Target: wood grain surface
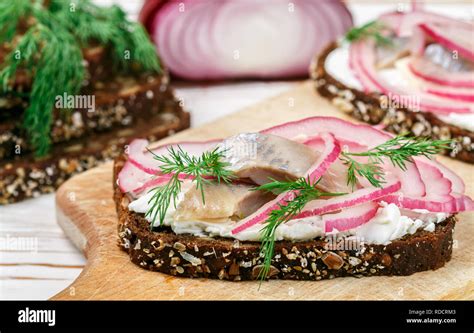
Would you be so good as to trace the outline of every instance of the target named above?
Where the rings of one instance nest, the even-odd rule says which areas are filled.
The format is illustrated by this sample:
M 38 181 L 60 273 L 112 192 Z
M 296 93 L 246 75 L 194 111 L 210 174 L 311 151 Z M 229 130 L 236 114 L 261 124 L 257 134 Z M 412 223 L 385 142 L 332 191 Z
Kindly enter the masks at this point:
M 406 277 L 391 277 L 343 278 L 314 282 L 276 280 L 263 283 L 259 290 L 257 282 L 228 282 L 215 280 L 178 278 L 142 269 L 130 262 L 127 254 L 118 249 L 116 229 L 117 219 L 112 198 L 112 164 L 107 164 L 72 178 L 59 189 L 56 197 L 58 222 L 75 244 L 83 250 L 87 258 L 87 263 L 82 273 L 74 283 L 53 298 L 62 300 L 79 299 L 331 299 L 474 299 L 474 221 L 472 213 L 460 215 L 460 221 L 456 228 L 453 258 L 445 267 L 435 271 L 422 272 Z M 307 82 L 298 87 L 269 100 L 201 127 L 188 130 L 162 141 L 192 140 L 218 138 L 244 131 L 254 131 L 287 121 L 318 115 L 345 116 L 314 93 L 312 85 Z M 460 173 L 466 182 L 468 195 L 473 196 L 474 166 L 441 157 L 442 162 Z

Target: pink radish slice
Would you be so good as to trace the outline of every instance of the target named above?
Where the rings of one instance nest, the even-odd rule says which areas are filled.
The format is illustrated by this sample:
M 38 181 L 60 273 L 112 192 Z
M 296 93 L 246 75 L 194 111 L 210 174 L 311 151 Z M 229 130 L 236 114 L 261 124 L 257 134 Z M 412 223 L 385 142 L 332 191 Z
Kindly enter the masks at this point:
M 377 86 L 378 91 L 390 97 L 390 99 L 397 101 L 402 104 L 406 97 L 414 96 L 415 92 L 418 98 L 417 103 L 416 103 L 420 110 L 442 114 L 457 113 L 470 113 L 474 112 L 474 107 L 472 104 L 464 103 L 459 103 L 455 105 L 444 99 L 436 97 L 420 91 L 417 92 L 409 89 L 392 85 L 380 77 L 375 68 L 375 41 L 367 39 L 365 40 L 356 42 L 357 48 L 359 64 L 361 71 L 360 75 L 364 76 Z
M 306 175 L 310 178 L 311 182 L 314 182 L 322 176 L 333 162 L 336 161 L 341 151 L 340 146 L 334 138 L 332 134 L 324 133 L 321 136 L 326 144 L 325 149 L 313 165 L 307 172 Z M 298 192 L 296 191 L 290 191 L 281 194 L 275 199 L 269 202 L 264 205 L 254 213 L 239 222 L 232 230 L 232 234 L 236 234 L 254 225 L 262 222 L 266 220 L 271 212 L 279 208 L 279 205 L 286 205 L 286 203 L 294 199 Z
M 332 197 L 326 200 L 315 200 L 308 203 L 300 214 L 295 218 L 300 218 L 317 215 L 321 215 L 327 213 L 368 202 L 372 202 L 379 198 L 398 191 L 401 187 L 401 183 L 398 181 L 389 184 L 383 188 L 363 188 L 355 191 L 349 194 L 337 197 Z
M 334 214 L 328 214 L 323 216 L 323 221 L 325 224 L 325 233 L 331 232 L 335 230 L 340 231 L 344 231 L 352 229 L 357 227 L 370 221 L 376 214 L 379 207 L 377 203 L 372 202 L 368 202 L 363 204 L 347 208 L 338 213 Z
M 127 161 L 121 170 L 118 175 L 118 183 L 120 190 L 124 193 L 130 192 L 138 187 L 139 187 L 146 183 L 152 176 L 140 169 L 135 166 L 129 161 Z
M 414 57 L 408 65 L 411 72 L 416 76 L 426 81 L 441 85 L 454 87 L 467 88 L 474 88 L 474 72 L 471 71 L 467 72 L 450 72 L 438 65 L 422 57 Z
M 474 25 L 472 25 L 466 29 L 450 24 L 437 25 L 432 23 L 424 23 L 419 26 L 428 36 L 443 46 L 453 51 L 459 52 L 459 55 L 471 61 L 474 61 L 474 40 L 473 36 L 474 30 Z

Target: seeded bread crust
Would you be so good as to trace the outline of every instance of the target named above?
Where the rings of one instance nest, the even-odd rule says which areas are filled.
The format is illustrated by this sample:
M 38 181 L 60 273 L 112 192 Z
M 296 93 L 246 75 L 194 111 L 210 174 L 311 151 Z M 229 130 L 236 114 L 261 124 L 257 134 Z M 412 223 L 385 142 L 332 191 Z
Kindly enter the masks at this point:
M 385 130 L 397 134 L 408 132 L 416 136 L 429 136 L 435 139 L 455 139 L 456 147 L 451 151 L 446 151 L 445 154 L 462 161 L 474 164 L 474 132 L 444 122 L 431 113 L 423 112 L 415 112 L 407 108 L 383 107 L 381 101 L 381 95 L 376 93 L 366 93 L 348 86 L 331 76 L 325 69 L 326 57 L 339 46 L 337 42 L 332 43 L 313 60 L 310 70 L 310 74 L 320 95 L 326 98 L 342 111 L 362 121 L 375 125 L 382 124 Z
M 300 242 L 276 241 L 274 257 L 269 275 L 276 279 L 313 280 L 331 279 L 337 277 L 352 276 L 356 277 L 386 275 L 410 275 L 416 272 L 440 268 L 451 259 L 454 226 L 457 219 L 453 216 L 438 225 L 433 233 L 422 230 L 386 245 L 361 244 L 357 246 L 335 242 L 331 245 L 322 239 Z M 222 237 L 204 238 L 186 234 L 176 235 L 167 226 L 151 233 L 149 226 L 143 215 L 128 211 L 129 197 L 121 192 L 117 185 L 117 176 L 127 159 L 122 155 L 115 160 L 114 169 L 114 199 L 118 216 L 119 247 L 129 254 L 131 261 L 145 269 L 182 277 L 209 278 L 235 281 L 256 279 L 262 267 L 262 260 L 259 256 L 259 242 L 241 242 Z
M 95 132 L 102 132 L 113 129 L 133 126 L 139 118 L 148 118 L 160 113 L 178 107 L 179 102 L 174 99 L 172 90 L 168 86 L 168 76 L 144 74 L 140 76 L 123 76 L 117 75 L 104 82 L 99 81 L 81 91 L 79 95 L 90 96 L 95 96 L 95 108 L 91 111 L 85 108 L 77 109 L 70 111 L 70 117 L 65 117 L 63 110 L 53 109 L 53 123 L 51 127 L 50 137 L 53 144 L 64 142 L 89 135 Z M 9 109 L 8 114 L 16 116 L 0 121 L 0 158 L 10 158 L 20 153 L 27 153 L 33 151 L 27 141 L 25 132 L 22 127 L 22 119 L 23 111 L 27 107 L 27 103 L 13 112 Z
M 20 201 L 27 198 L 40 196 L 40 194 L 52 192 L 67 179 L 76 174 L 96 166 L 104 161 L 112 160 L 123 153 L 126 144 L 138 136 L 154 141 L 189 127 L 190 123 L 189 113 L 183 111 L 177 102 L 173 107 L 169 107 L 166 111 L 153 116 L 140 118 L 130 127 L 122 128 L 100 133 L 94 133 L 85 137 L 54 145 L 49 155 L 38 160 L 31 154 L 22 154 L 13 159 L 0 161 L 0 205 Z

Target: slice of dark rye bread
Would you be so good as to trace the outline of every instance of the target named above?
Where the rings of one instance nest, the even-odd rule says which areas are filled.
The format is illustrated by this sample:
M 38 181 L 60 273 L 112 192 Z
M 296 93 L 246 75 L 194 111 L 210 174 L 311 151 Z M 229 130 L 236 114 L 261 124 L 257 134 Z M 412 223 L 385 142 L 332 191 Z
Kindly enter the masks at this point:
M 176 99 L 170 99 L 167 108 L 152 116 L 137 118 L 132 126 L 99 133 L 93 133 L 87 136 L 54 145 L 49 155 L 38 160 L 31 154 L 22 154 L 11 160 L 1 160 L 0 165 L 0 205 L 19 201 L 26 198 L 39 196 L 40 194 L 52 192 L 67 179 L 73 175 L 84 171 L 95 166 L 104 161 L 113 159 L 123 153 L 125 145 L 138 136 L 154 141 L 189 127 L 190 123 L 189 113 L 183 111 Z
M 53 123 L 51 127 L 50 137 L 53 144 L 67 141 L 89 135 L 94 132 L 102 132 L 113 128 L 133 126 L 138 118 L 148 118 L 154 115 L 177 107 L 178 102 L 173 98 L 173 92 L 168 86 L 168 79 L 167 75 L 145 74 L 135 76 L 131 75 L 126 76 L 120 75 L 111 76 L 107 81 L 97 81 L 90 85 L 83 88 L 79 95 L 90 96 L 95 96 L 95 108 L 91 111 L 86 108 L 76 109 L 69 111 L 70 117 L 66 117 L 64 111 L 57 109 L 53 110 Z M 22 127 L 22 114 L 27 104 L 15 110 L 2 110 L 0 117 L 0 158 L 11 158 L 20 153 L 26 153 L 32 150 L 26 138 L 26 134 Z
M 438 118 L 434 114 L 426 112 L 414 112 L 406 108 L 384 107 L 385 103 L 381 103 L 381 95 L 376 93 L 367 93 L 350 87 L 336 79 L 327 72 L 325 67 L 326 57 L 340 45 L 334 41 L 314 59 L 310 68 L 310 74 L 320 95 L 328 99 L 337 107 L 344 112 L 358 119 L 371 124 L 382 124 L 385 130 L 398 134 L 407 132 L 417 136 L 429 136 L 435 139 L 453 139 L 457 142 L 454 150 L 445 152 L 452 157 L 470 163 L 474 163 L 474 132 L 447 123 Z
M 359 246 L 347 246 L 352 250 L 346 250 L 339 244 L 328 246 L 328 242 L 320 238 L 302 242 L 278 241 L 275 245 L 275 252 L 270 272 L 270 278 L 302 280 L 319 280 L 347 276 L 357 277 L 383 275 L 408 275 L 421 271 L 440 268 L 451 259 L 454 226 L 457 218 L 453 216 L 436 225 L 434 233 L 422 230 L 385 245 L 358 244 Z M 115 160 L 114 171 L 114 198 L 118 219 L 119 247 L 128 253 L 132 262 L 146 269 L 182 277 L 211 278 L 236 281 L 256 279 L 262 267 L 262 259 L 259 255 L 259 242 L 243 242 L 222 237 L 208 238 L 198 237 L 188 234 L 176 235 L 169 227 L 162 227 L 152 233 L 144 216 L 128 210 L 129 197 L 117 187 L 117 176 L 127 159 L 122 155 Z

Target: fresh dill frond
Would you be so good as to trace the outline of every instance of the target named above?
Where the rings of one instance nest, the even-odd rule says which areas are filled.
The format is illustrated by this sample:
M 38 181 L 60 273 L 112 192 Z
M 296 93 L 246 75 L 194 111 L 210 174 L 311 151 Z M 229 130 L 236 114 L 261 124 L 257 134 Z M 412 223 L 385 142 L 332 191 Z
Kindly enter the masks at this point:
M 348 167 L 348 185 L 354 187 L 357 182 L 357 175 L 365 178 L 374 186 L 381 187 L 385 181 L 382 166 L 384 159 L 389 159 L 393 166 L 399 168 L 405 172 L 407 168 L 406 163 L 413 163 L 412 157 L 419 156 L 423 156 L 429 158 L 447 149 L 451 149 L 452 140 L 434 140 L 424 137 L 412 137 L 407 134 L 401 134 L 365 152 L 354 153 L 348 152 L 342 152 L 340 158 Z M 368 163 L 360 163 L 352 157 L 368 157 Z
M 32 78 L 32 85 L 27 98 L 29 104 L 23 118 L 23 128 L 37 157 L 45 156 L 50 150 L 50 131 L 53 119 L 52 114 L 56 97 L 65 94 L 74 95 L 79 92 L 85 76 L 82 49 L 98 43 L 111 50 L 112 60 L 120 70 L 136 69 L 137 65 L 140 70 L 161 72 L 160 62 L 155 49 L 144 29 L 139 23 L 129 21 L 123 11 L 116 6 L 106 8 L 94 5 L 88 0 L 74 0 L 70 1 L 56 0 L 16 0 L 14 1 L 0 1 L 0 41 L 7 42 L 9 52 L 0 66 L 0 94 L 5 95 L 16 95 L 15 84 L 17 71 L 24 71 Z
M 341 159 L 348 168 L 347 173 L 347 182 L 349 186 L 353 189 L 357 183 L 358 177 L 362 177 L 368 180 L 370 184 L 376 187 L 382 187 L 385 182 L 383 176 L 383 171 L 381 167 L 377 161 L 370 161 L 366 163 L 361 163 L 350 157 L 343 153 Z
M 159 171 L 163 174 L 172 174 L 171 180 L 165 185 L 151 190 L 155 192 L 149 202 L 151 206 L 145 215 L 153 217 L 150 225 L 152 229 L 157 216 L 162 226 L 166 213 L 172 201 L 176 208 L 177 197 L 181 191 L 181 187 L 183 180 L 179 177 L 183 175 L 188 176 L 196 185 L 196 189 L 200 191 L 203 204 L 205 204 L 204 186 L 209 184 L 222 182 L 229 183 L 235 178 L 234 174 L 226 168 L 231 164 L 223 161 L 224 152 L 219 146 L 211 151 L 204 152 L 199 156 L 193 156 L 186 152 L 178 144 L 177 148 L 170 146 L 167 155 L 157 155 L 151 151 L 155 159 L 161 163 Z
M 23 128 L 29 135 L 29 140 L 37 156 L 42 156 L 48 153 L 50 145 L 50 128 L 52 121 L 52 113 L 56 96 L 61 95 L 65 92 L 69 94 L 75 94 L 79 91 L 84 73 L 84 69 L 82 65 L 82 53 L 79 47 L 75 42 L 73 36 L 58 28 L 51 22 L 46 25 L 38 22 L 27 30 L 21 38 L 14 51 L 8 54 L 5 60 L 5 65 L 0 71 L 1 90 L 6 94 L 12 90 L 11 84 L 18 69 L 26 70 L 34 79 L 29 96 L 29 102 L 23 117 Z
M 392 41 L 387 37 L 382 34 L 384 27 L 380 22 L 375 20 L 376 21 L 371 21 L 361 26 L 353 28 L 347 32 L 345 36 L 345 40 L 352 42 L 365 38 L 374 38 L 377 44 L 384 45 L 391 45 Z
M 31 0 L 16 0 L 14 1 L 0 1 L 0 41 L 5 42 L 10 42 L 14 36 L 17 30 L 21 18 L 28 14 L 31 10 Z
M 343 195 L 347 193 L 337 193 L 325 192 L 318 189 L 317 186 L 321 178 L 312 183 L 310 178 L 301 177 L 294 181 L 273 181 L 255 188 L 255 190 L 260 190 L 275 193 L 281 193 L 291 191 L 294 197 L 283 204 L 279 204 L 279 208 L 270 212 L 264 226 L 261 230 L 261 239 L 260 256 L 263 257 L 263 267 L 260 271 L 258 277 L 261 281 L 266 279 L 270 270 L 272 260 L 273 260 L 275 241 L 275 233 L 278 226 L 290 220 L 294 217 L 299 214 L 308 202 L 322 197 Z
M 162 71 L 155 47 L 151 42 L 145 30 L 141 24 L 128 20 L 124 11 L 119 7 L 115 5 L 108 7 L 101 7 L 94 4 L 89 1 L 79 0 L 72 0 L 66 2 L 62 0 L 51 0 L 50 9 L 61 24 L 74 34 L 82 45 L 87 46 L 91 41 L 110 46 L 113 51 L 113 59 L 118 67 L 122 69 L 129 69 L 132 64 L 139 64 L 143 70 L 159 72 Z

